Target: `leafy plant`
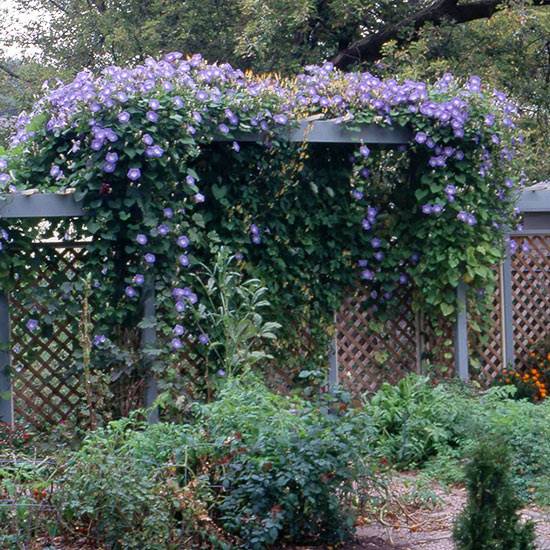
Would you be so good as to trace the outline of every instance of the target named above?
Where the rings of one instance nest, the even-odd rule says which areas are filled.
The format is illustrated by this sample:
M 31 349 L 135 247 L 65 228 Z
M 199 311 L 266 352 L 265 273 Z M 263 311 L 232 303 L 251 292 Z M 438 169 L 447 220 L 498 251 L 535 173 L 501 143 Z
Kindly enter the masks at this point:
M 428 378 L 410 375 L 401 380 L 395 386 L 385 382 L 378 392 L 366 402 L 365 411 L 372 419 L 379 432 L 377 443 L 379 451 L 395 465 L 402 468 L 420 465 L 443 449 L 457 445 L 457 440 L 454 425 L 458 417 L 458 407 L 449 398 L 448 392 L 444 386 L 433 387 Z
M 281 324 L 264 320 L 263 312 L 271 306 L 266 297 L 268 290 L 258 279 L 244 279 L 243 273 L 235 269 L 235 256 L 231 256 L 227 248 L 221 247 L 217 254 L 212 269 L 202 263 L 202 272 L 193 275 L 206 299 L 197 309 L 198 325 L 207 327 L 210 335 L 208 344 L 218 359 L 217 364 L 225 376 L 231 376 L 246 372 L 259 363 L 272 359 L 271 355 L 264 350 L 266 340 L 270 341 L 276 339 L 276 333 Z
M 353 534 L 354 515 L 362 490 L 362 484 L 371 474 L 365 463 L 365 451 L 371 430 L 365 415 L 347 410 L 346 403 L 320 403 L 316 405 L 295 399 L 291 400 L 274 395 L 258 380 L 231 381 L 222 391 L 218 401 L 201 408 L 201 417 L 205 427 L 217 443 L 218 458 L 211 474 L 212 485 L 221 487 L 215 515 L 223 527 L 240 538 L 245 548 L 260 548 L 285 542 L 305 543 L 340 542 Z
M 535 550 L 534 524 L 529 521 L 521 523 L 519 515 L 521 502 L 516 495 L 511 480 L 511 468 L 510 451 L 503 442 L 491 438 L 485 440 L 477 446 L 471 461 L 466 468 L 466 483 L 468 491 L 468 500 L 465 508 L 456 521 L 454 532 L 454 537 L 458 550 Z

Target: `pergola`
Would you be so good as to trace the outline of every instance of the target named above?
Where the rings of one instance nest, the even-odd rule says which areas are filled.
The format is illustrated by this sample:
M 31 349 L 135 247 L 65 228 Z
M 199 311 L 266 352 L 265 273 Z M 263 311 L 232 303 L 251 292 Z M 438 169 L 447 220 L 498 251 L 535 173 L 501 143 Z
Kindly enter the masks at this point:
M 406 128 L 393 128 L 374 125 L 364 125 L 356 130 L 347 129 L 337 120 L 306 119 L 293 128 L 278 132 L 277 139 L 300 143 L 351 144 L 361 143 L 391 147 L 409 144 L 413 136 L 412 132 Z M 70 218 L 86 216 L 86 212 L 71 190 L 61 193 L 42 193 L 35 190 L 28 190 L 18 193 L 0 194 L 0 218 L 8 219 L 29 218 L 39 219 L 60 218 Z M 6 292 L 0 287 L 0 418 L 5 422 L 13 422 L 13 406 L 10 370 L 10 331 L 9 298 Z M 550 232 L 550 182 L 525 190 L 518 205 L 526 215 L 524 232 Z M 469 380 L 466 296 L 466 285 L 460 284 L 457 290 L 459 308 L 455 326 L 455 367 L 457 375 L 463 380 Z M 146 282 L 142 298 L 142 305 L 146 328 L 142 329 L 142 344 L 144 348 L 154 345 L 156 338 L 156 331 L 154 327 L 155 311 L 154 286 Z M 507 337 L 505 355 L 509 364 L 513 361 L 512 319 L 512 298 L 510 291 L 505 295 L 503 317 Z M 334 388 L 338 383 L 338 351 L 334 340 L 329 353 L 329 385 Z M 158 395 L 156 382 L 152 376 L 147 380 L 145 400 L 146 406 L 150 406 Z M 263 134 L 243 134 L 234 136 L 236 141 L 263 143 L 267 136 Z M 505 281 L 511 277 L 510 258 L 503 265 Z M 228 138 L 219 138 L 214 141 L 228 141 Z M 155 421 L 158 415 L 153 414 L 150 420 Z M 511 289 L 509 283 L 505 288 Z

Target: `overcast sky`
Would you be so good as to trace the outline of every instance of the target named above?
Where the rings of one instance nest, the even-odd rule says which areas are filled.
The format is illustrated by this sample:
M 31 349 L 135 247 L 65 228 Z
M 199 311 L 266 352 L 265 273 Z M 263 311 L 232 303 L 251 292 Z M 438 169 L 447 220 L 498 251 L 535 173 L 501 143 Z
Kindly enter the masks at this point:
M 0 29 L 4 32 L 9 32 L 12 36 L 15 35 L 24 28 L 24 24 L 38 17 L 37 13 L 30 11 L 26 13 L 21 13 L 15 10 L 14 5 L 14 0 L 0 0 Z M 23 53 L 20 48 L 13 46 L 8 46 L 0 41 L 0 46 L 5 56 L 10 57 L 15 57 L 20 55 Z

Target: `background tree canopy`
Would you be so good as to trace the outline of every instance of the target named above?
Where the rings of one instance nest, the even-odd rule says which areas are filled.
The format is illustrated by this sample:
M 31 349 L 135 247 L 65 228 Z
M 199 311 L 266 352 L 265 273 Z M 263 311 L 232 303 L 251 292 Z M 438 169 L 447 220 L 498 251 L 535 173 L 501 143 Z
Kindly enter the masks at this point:
M 238 68 L 293 74 L 306 64 L 331 60 L 344 71 L 360 68 L 381 76 L 396 75 L 429 80 L 449 70 L 459 76 L 477 74 L 497 87 L 509 91 L 521 106 L 532 161 L 528 163 L 528 178 L 533 181 L 547 178 L 549 173 L 550 55 L 550 0 L 535 0 L 531 2 L 506 2 L 502 0 L 480 0 L 460 3 L 456 0 L 424 0 L 383 2 L 367 0 L 179 0 L 11 0 L 12 10 L 0 22 L 4 45 L 16 44 L 22 51 L 31 52 L 20 60 L 0 59 L 0 114 L 29 106 L 32 96 L 47 77 L 70 78 L 83 68 L 97 69 L 113 64 L 121 64 L 175 50 L 191 53 L 200 52 L 209 60 L 229 62 Z M 38 14 L 21 28 L 13 25 L 13 12 Z

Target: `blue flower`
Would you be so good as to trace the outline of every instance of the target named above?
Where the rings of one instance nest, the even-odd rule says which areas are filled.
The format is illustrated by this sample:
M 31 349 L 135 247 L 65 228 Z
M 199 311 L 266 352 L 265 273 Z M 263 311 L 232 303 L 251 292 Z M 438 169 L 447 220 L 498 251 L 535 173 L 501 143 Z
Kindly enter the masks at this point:
M 199 342 L 203 345 L 207 345 L 209 342 L 209 338 L 207 334 L 203 333 L 199 335 Z
M 35 319 L 29 319 L 26 323 L 26 327 L 29 332 L 33 333 L 37 331 L 39 327 L 39 324 L 37 320 Z
M 171 346 L 173 350 L 178 350 L 182 348 L 183 346 L 183 344 L 180 338 L 179 338 L 176 337 L 171 340 Z
M 188 267 L 190 262 L 188 256 L 184 254 L 183 254 L 179 256 L 178 260 L 181 266 L 182 265 L 184 267 Z
M 181 336 L 186 332 L 184 327 L 181 325 L 177 324 L 173 327 L 173 331 L 172 331 L 175 336 Z
M 164 217 L 168 219 L 170 219 L 173 217 L 174 213 L 172 208 L 168 207 L 166 208 L 164 208 L 163 213 Z
M 136 237 L 136 242 L 137 240 L 138 244 L 143 245 L 147 244 L 148 240 L 147 236 L 143 234 L 138 234 Z
M 93 338 L 93 345 L 96 347 L 98 347 L 106 342 L 106 336 L 102 334 L 98 334 L 100 335 L 95 335 Z
M 162 236 L 166 236 L 169 232 L 170 230 L 169 226 L 165 224 L 162 224 L 158 226 L 157 230 L 158 234 Z
M 147 253 L 144 255 L 144 259 L 146 263 L 150 264 L 154 264 L 156 261 L 156 256 L 152 253 Z
M 124 111 L 123 111 L 118 114 L 117 118 L 120 123 L 124 124 L 128 123 L 130 119 L 130 115 L 128 112 Z
M 182 248 L 186 248 L 189 246 L 189 242 L 190 242 L 188 237 L 184 235 L 177 237 L 177 244 Z
M 136 274 L 133 278 L 133 280 L 134 284 L 141 285 L 144 283 L 144 276 L 141 274 Z
M 131 286 L 127 286 L 125 289 L 125 293 L 127 297 L 132 298 L 134 298 L 137 294 L 136 290 L 132 287 Z
M 138 168 L 130 168 L 127 174 L 128 179 L 132 181 L 136 181 L 140 179 L 141 175 L 141 170 Z

